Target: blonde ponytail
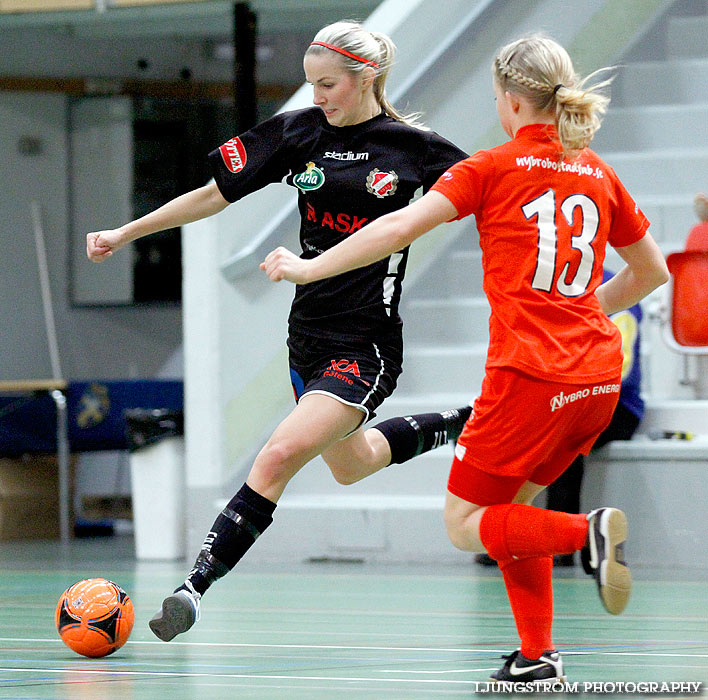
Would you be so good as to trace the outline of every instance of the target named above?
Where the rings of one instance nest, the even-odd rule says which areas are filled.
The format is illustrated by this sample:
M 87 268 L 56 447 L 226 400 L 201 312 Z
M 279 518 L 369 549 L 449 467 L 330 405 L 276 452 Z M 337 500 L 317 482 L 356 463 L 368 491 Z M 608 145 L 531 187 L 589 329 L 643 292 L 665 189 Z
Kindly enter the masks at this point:
M 572 159 L 584 148 L 588 146 L 601 124 L 601 118 L 607 110 L 610 100 L 603 92 L 612 82 L 612 77 L 593 84 L 589 83 L 610 68 L 603 68 L 581 80 L 576 73 L 566 50 L 555 41 L 542 35 L 534 35 L 514 41 L 500 49 L 491 67 L 496 81 L 502 90 L 512 92 L 530 100 L 538 111 L 553 110 L 559 137 L 566 157 Z

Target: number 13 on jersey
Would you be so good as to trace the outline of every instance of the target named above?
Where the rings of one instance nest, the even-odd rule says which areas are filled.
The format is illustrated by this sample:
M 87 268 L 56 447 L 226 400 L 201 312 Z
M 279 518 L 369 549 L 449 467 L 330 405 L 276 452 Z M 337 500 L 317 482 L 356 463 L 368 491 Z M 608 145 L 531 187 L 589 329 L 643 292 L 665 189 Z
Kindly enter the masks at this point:
M 599 211 L 597 205 L 585 194 L 573 194 L 564 199 L 557 211 L 556 204 L 556 193 L 551 189 L 520 207 L 527 220 L 535 218 L 538 232 L 538 247 L 536 268 L 532 284 L 532 288 L 551 293 L 558 266 L 562 266 L 556 285 L 558 292 L 569 297 L 580 296 L 585 293 L 591 280 L 595 258 L 595 252 L 592 245 L 599 229 Z M 580 253 L 580 262 L 574 275 L 570 282 L 566 281 L 568 272 L 571 265 L 570 261 L 558 260 L 558 215 L 563 218 L 568 226 L 580 225 L 580 234 L 571 236 L 571 246 Z

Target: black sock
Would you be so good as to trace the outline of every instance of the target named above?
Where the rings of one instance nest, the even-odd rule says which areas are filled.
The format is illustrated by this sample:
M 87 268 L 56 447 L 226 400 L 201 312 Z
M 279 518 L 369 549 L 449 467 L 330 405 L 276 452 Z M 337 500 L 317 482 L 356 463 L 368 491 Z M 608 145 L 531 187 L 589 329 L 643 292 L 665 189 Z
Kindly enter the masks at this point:
M 187 589 L 187 581 L 200 594 L 204 593 L 214 581 L 222 577 L 233 568 L 260 535 L 273 521 L 272 515 L 277 505 L 256 492 L 244 483 L 238 493 L 234 496 L 215 521 L 203 544 L 195 563 L 184 584 L 176 590 Z
M 402 463 L 418 455 L 445 444 L 449 441 L 456 441 L 473 409 L 469 405 L 458 409 L 453 409 L 437 413 L 419 414 L 394 418 L 381 422 L 374 427 L 385 436 L 390 446 L 392 458 L 390 463 Z

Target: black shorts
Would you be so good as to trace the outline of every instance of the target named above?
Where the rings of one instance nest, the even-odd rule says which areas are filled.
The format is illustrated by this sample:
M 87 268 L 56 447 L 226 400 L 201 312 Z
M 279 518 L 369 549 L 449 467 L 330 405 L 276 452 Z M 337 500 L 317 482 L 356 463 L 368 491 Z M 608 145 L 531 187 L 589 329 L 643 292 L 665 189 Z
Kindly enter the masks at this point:
M 380 341 L 371 341 L 319 338 L 296 332 L 291 330 L 288 340 L 290 375 L 296 402 L 306 393 L 318 393 L 328 395 L 359 410 L 364 414 L 362 424 L 375 416 L 375 410 L 393 391 L 402 369 L 402 338 L 396 337 Z

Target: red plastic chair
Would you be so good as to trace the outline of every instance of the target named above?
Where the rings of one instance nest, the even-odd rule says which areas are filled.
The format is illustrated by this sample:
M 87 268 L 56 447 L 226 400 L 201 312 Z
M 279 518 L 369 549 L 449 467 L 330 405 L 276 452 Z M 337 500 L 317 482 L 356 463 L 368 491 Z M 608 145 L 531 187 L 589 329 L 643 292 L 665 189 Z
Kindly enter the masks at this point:
M 672 276 L 671 311 L 671 333 L 666 338 L 669 345 L 679 352 L 686 354 L 708 354 L 708 251 L 685 251 L 670 254 L 667 258 L 667 263 Z

